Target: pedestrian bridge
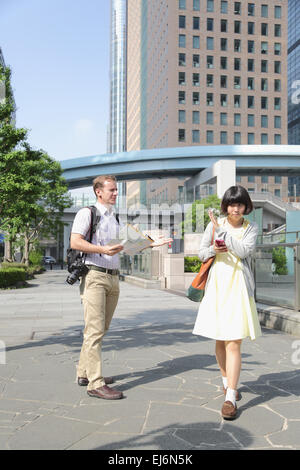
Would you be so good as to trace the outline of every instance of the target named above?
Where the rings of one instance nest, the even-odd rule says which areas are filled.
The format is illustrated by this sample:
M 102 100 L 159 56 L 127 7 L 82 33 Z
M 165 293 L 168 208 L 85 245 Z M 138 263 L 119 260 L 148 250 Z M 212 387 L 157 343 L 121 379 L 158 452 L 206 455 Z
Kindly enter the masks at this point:
M 150 179 L 185 176 L 193 176 L 205 169 L 212 167 L 212 165 L 220 160 L 235 160 L 237 175 L 250 174 L 279 174 L 283 176 L 300 176 L 300 146 L 292 145 L 220 145 L 216 146 L 199 146 L 152 149 L 82 157 L 60 161 L 63 171 L 63 175 L 69 185 L 69 189 L 91 186 L 93 178 L 102 174 L 112 174 L 116 176 L 118 181 Z

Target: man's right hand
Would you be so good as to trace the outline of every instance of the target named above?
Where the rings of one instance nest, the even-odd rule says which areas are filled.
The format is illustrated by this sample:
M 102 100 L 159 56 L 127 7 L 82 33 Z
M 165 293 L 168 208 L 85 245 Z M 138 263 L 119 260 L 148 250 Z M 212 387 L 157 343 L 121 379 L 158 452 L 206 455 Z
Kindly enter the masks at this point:
M 99 253 L 104 254 L 110 256 L 112 256 L 118 253 L 124 249 L 124 246 L 120 244 L 116 244 L 118 245 L 111 245 L 113 246 L 107 245 L 101 246 L 101 252 Z

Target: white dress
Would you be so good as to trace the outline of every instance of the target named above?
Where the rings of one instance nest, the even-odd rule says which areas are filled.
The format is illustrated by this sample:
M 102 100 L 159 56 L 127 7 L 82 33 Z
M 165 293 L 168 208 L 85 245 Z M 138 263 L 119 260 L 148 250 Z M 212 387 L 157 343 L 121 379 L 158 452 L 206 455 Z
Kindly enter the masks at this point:
M 242 264 L 240 258 L 236 256 L 233 252 L 229 251 L 217 254 L 210 270 L 209 276 L 204 297 L 200 304 L 198 313 L 193 332 L 193 334 L 199 335 L 217 340 L 237 340 L 249 337 L 253 340 L 261 335 L 261 330 L 259 322 L 254 298 L 249 296 L 244 277 Z M 241 228 L 233 228 L 225 218 L 224 223 L 227 231 L 234 237 L 241 240 L 247 225 L 246 220 Z

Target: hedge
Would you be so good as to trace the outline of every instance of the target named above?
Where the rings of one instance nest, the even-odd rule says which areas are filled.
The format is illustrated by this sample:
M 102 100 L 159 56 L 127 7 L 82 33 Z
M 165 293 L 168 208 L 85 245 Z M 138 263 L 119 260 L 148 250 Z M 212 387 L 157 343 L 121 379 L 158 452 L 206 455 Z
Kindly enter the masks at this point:
M 199 272 L 200 268 L 202 263 L 197 256 L 193 256 L 195 257 L 185 257 L 184 260 L 184 272 Z
M 0 269 L 0 288 L 4 288 L 16 285 L 19 281 L 20 282 L 24 283 L 26 279 L 26 272 L 24 269 L 20 268 L 7 268 L 3 269 Z

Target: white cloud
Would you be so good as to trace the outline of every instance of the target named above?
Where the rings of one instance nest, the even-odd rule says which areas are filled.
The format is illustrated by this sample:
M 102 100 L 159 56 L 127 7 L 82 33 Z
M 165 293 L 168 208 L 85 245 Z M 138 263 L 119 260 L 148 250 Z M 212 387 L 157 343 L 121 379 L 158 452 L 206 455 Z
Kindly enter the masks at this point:
M 76 121 L 74 126 L 76 131 L 76 132 L 83 133 L 87 133 L 91 131 L 93 129 L 94 125 L 93 121 L 88 119 L 80 119 Z

